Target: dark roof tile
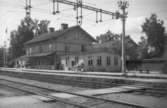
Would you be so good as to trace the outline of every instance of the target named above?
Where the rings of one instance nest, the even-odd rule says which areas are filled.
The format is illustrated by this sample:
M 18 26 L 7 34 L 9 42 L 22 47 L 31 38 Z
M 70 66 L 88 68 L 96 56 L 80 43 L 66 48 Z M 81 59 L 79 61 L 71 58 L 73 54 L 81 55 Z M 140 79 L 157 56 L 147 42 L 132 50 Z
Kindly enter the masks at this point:
M 70 31 L 78 28 L 82 29 L 85 33 L 89 35 L 92 40 L 94 41 L 96 40 L 85 31 L 81 28 L 78 26 L 74 26 L 69 28 L 68 29 L 55 31 L 56 32 L 42 34 L 41 36 L 36 37 L 29 41 L 24 44 L 27 44 L 25 45 L 30 44 L 43 41 L 55 38 L 57 38 L 64 34 L 65 33 L 66 33 Z

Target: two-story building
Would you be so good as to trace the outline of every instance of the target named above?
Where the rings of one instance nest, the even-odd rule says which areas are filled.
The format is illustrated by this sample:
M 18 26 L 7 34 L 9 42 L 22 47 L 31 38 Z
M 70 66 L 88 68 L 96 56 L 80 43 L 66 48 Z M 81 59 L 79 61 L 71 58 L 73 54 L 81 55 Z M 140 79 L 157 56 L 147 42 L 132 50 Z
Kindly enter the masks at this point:
M 111 51 L 106 48 L 97 48 L 95 49 L 91 49 L 84 52 L 73 53 L 64 55 L 61 56 L 61 62 L 64 68 L 64 70 L 81 70 L 83 69 L 85 71 L 99 71 L 104 72 L 115 71 L 119 72 L 121 68 L 120 67 L 121 63 L 119 55 L 115 54 Z
M 98 71 L 102 71 L 104 70 L 109 71 L 113 71 L 120 70 L 120 57 L 112 52 L 102 48 L 98 49 L 92 48 L 93 49 L 87 48 L 93 45 L 91 44 L 97 41 L 96 40 L 84 30 L 79 26 L 68 27 L 68 25 L 66 24 L 62 24 L 61 29 L 57 31 L 53 31 L 49 33 L 42 34 L 41 36 L 35 37 L 31 40 L 25 43 L 26 55 L 27 59 L 28 58 L 27 62 L 27 66 L 31 68 L 55 69 L 72 70 L 82 65 L 84 70 Z

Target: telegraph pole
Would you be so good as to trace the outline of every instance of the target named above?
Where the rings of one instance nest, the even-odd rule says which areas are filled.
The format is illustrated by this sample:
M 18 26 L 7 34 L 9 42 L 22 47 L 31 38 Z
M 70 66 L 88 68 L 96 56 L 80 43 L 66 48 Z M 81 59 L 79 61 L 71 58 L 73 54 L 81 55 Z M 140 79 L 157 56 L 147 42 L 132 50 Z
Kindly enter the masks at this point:
M 74 5 L 74 10 L 76 10 L 76 23 L 77 25 L 81 25 L 82 23 L 83 16 L 82 15 L 82 0 L 76 0 L 76 5 Z
M 31 4 L 31 0 L 25 0 L 25 8 L 26 14 L 26 18 L 30 18 L 31 16 L 31 8 L 32 8 Z
M 126 68 L 126 59 L 125 44 L 125 24 L 127 16 L 126 8 L 127 9 L 129 5 L 130 4 L 126 1 L 119 1 L 118 4 L 119 7 L 122 11 L 122 18 L 121 16 L 122 24 L 122 39 L 121 37 L 122 44 L 121 42 L 122 50 L 121 59 L 122 61 L 121 66 L 121 70 L 124 76 L 125 75 L 126 76 L 127 75 Z

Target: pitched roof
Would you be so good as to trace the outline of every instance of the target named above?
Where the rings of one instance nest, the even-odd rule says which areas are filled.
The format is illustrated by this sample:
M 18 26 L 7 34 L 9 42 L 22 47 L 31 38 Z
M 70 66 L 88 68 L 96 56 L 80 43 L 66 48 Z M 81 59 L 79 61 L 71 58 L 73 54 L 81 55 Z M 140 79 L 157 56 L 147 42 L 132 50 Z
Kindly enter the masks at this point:
M 161 63 L 165 62 L 165 60 L 161 58 L 151 58 L 153 59 L 149 59 L 137 60 L 127 60 L 128 63 Z
M 83 52 L 70 52 L 63 55 L 62 53 L 63 57 L 65 55 L 83 55 L 92 54 L 103 53 L 107 53 L 115 55 L 115 53 L 111 50 L 107 48 L 92 48 L 94 49 L 90 49 Z
M 33 57 L 42 57 L 51 55 L 55 53 L 56 52 L 46 52 L 48 53 L 44 53 L 34 54 L 26 57 L 32 58 Z
M 55 31 L 56 32 L 46 33 L 45 33 L 40 36 L 36 37 L 29 41 L 24 44 L 27 44 L 25 45 L 30 44 L 43 41 L 55 38 L 57 38 L 64 34 L 70 32 L 68 31 L 79 29 L 86 33 L 94 42 L 96 40 L 84 30 L 79 26 L 74 26 L 69 28 L 68 29 Z

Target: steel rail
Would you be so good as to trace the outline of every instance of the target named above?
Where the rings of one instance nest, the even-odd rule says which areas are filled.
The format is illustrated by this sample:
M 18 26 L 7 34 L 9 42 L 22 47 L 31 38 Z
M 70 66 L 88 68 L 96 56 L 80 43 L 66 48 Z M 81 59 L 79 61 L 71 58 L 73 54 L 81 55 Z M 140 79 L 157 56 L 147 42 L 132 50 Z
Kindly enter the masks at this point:
M 25 92 L 32 94 L 38 95 L 44 97 L 51 99 L 53 99 L 50 101 L 57 101 L 67 104 L 75 106 L 81 108 L 91 108 L 91 107 L 86 105 L 82 105 L 82 104 L 67 100 L 54 96 L 50 95 L 47 93 L 40 93 L 36 91 L 30 90 L 25 89 L 16 87 L 14 85 L 4 84 L 0 83 L 2 85 L 12 88 Z
M 42 87 L 37 85 L 26 84 L 21 82 L 17 82 L 9 80 L 4 79 L 6 80 L 6 81 L 19 84 L 23 84 L 25 87 L 25 85 L 38 88 L 43 89 L 45 89 L 61 93 L 64 93 L 78 96 L 92 99 L 99 100 L 105 102 L 113 103 L 118 104 L 124 105 L 137 108 L 147 108 L 145 106 L 133 104 L 119 101 L 108 99 L 98 97 L 94 96 L 85 95 L 77 93 L 67 92 L 69 91 L 55 90 L 51 89 Z M 65 100 L 65 101 L 63 99 L 59 98 L 58 98 L 57 102 L 58 101 L 67 102 L 67 104 L 71 104 L 70 103 Z M 83 106 L 80 104 L 75 105 L 77 106 L 81 105 L 81 108 L 90 108 L 90 106 Z M 39 94 L 41 97 L 42 95 L 37 92 L 37 96 Z M 51 96 L 51 99 L 54 99 L 54 96 Z M 73 103 L 70 105 L 74 105 L 77 103 Z M 17 86 L 16 89 L 18 89 Z M 2 80 L 4 80 L 3 78 Z M 27 91 L 26 89 L 25 91 Z M 55 98 L 57 98 L 56 96 Z

